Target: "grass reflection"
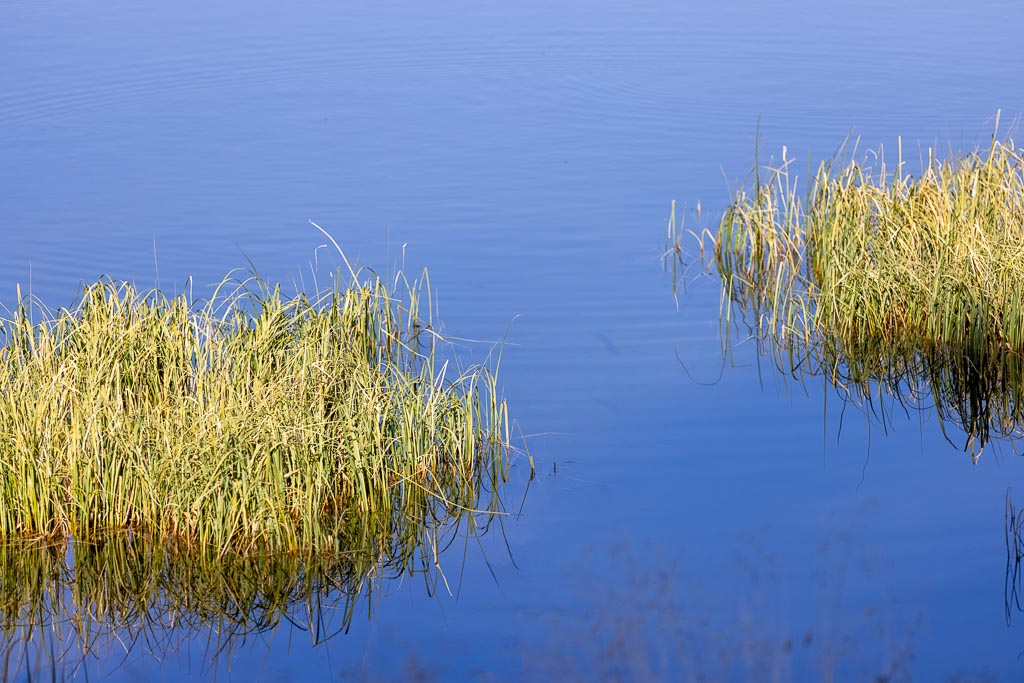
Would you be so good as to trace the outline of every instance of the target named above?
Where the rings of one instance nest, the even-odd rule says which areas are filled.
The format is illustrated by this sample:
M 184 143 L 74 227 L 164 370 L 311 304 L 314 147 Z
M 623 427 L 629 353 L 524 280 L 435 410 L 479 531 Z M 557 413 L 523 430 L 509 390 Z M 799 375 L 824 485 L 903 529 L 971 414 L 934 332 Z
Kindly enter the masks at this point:
M 337 545 L 345 550 L 299 554 L 264 551 L 237 552 L 199 549 L 192 545 L 123 531 L 86 542 L 44 542 L 10 541 L 0 545 L 0 631 L 2 635 L 0 678 L 73 678 L 95 667 L 109 669 L 136 653 L 155 661 L 182 648 L 205 648 L 206 665 L 215 669 L 253 637 L 269 637 L 280 629 L 305 631 L 314 645 L 348 630 L 359 612 L 371 615 L 375 601 L 394 579 L 418 577 L 429 595 L 449 584 L 439 559 L 448 546 L 486 532 L 498 517 L 490 513 L 458 511 L 446 517 L 443 510 L 429 506 L 413 514 L 370 522 L 354 518 Z
M 1014 611 L 1024 611 L 1024 604 L 1021 599 L 1024 595 L 1024 510 L 1017 509 L 1013 502 L 1012 492 L 1008 489 L 1006 499 L 1006 512 L 1005 539 L 1007 556 L 1004 589 L 1006 621 L 1010 624 Z

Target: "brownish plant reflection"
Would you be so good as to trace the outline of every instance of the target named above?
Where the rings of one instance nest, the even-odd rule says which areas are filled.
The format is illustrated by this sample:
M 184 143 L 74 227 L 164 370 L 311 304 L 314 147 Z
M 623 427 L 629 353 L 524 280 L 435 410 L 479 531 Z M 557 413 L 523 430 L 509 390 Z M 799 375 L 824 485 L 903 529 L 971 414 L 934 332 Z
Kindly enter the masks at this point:
M 372 614 L 375 603 L 393 579 L 417 577 L 429 595 L 449 584 L 439 559 L 447 547 L 486 532 L 493 523 L 500 525 L 501 503 L 494 494 L 485 503 L 486 511 L 447 511 L 439 504 L 413 515 L 407 510 L 389 520 L 351 520 L 335 552 L 293 553 L 203 551 L 191 544 L 159 542 L 153 537 L 124 532 L 85 542 L 37 543 L 21 540 L 0 545 L 0 678 L 72 678 L 89 669 L 90 660 L 103 668 L 114 667 L 137 649 L 157 657 L 197 643 L 206 648 L 206 664 L 213 668 L 253 637 L 269 635 L 281 628 L 303 630 L 315 645 L 349 629 L 358 613 Z

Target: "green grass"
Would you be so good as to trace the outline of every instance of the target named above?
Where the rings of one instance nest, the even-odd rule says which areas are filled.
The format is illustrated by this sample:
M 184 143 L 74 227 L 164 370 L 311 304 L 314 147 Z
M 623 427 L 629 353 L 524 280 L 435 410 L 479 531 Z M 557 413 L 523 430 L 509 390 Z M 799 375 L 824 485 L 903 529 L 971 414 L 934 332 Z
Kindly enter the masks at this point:
M 714 241 L 714 263 L 724 283 L 722 317 L 727 334 L 737 309 L 755 337 L 780 368 L 801 377 L 824 376 L 854 398 L 871 403 L 886 393 L 907 404 L 931 396 L 944 424 L 952 422 L 968 436 L 965 446 L 975 457 L 993 436 L 1019 436 L 1024 413 L 1024 157 L 1012 140 L 993 139 L 988 148 L 941 158 L 931 150 L 921 153 L 918 174 L 909 174 L 900 143 L 895 166 L 887 166 L 882 148 L 858 161 L 854 147 L 819 165 L 803 194 L 784 147 L 780 164 L 756 168 L 749 183 L 737 191 L 721 219 Z
M 172 296 L 108 280 L 85 286 L 74 305 L 54 311 L 20 295 L 0 323 L 0 539 L 90 539 L 127 528 L 189 546 L 228 552 L 334 553 L 342 549 L 355 520 L 372 536 L 387 540 L 403 518 L 438 519 L 456 511 L 497 510 L 490 495 L 509 475 L 509 415 L 494 372 L 483 366 L 455 371 L 456 362 L 439 360 L 449 349 L 433 329 L 429 280 L 398 277 L 388 284 L 372 273 L 353 274 L 349 282 L 312 295 L 287 296 L 254 276 L 240 283 L 227 278 L 207 301 L 196 300 L 189 291 Z

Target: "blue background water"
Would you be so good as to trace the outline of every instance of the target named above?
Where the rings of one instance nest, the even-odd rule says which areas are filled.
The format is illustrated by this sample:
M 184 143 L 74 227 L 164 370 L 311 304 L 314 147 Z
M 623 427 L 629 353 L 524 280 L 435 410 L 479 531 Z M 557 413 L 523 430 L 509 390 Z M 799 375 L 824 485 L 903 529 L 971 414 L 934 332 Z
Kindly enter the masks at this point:
M 253 640 L 212 666 L 201 644 L 156 658 L 137 648 L 114 677 L 280 676 L 407 675 L 410 660 L 437 678 L 601 677 L 615 664 L 640 677 L 689 680 L 705 669 L 716 679 L 855 680 L 902 666 L 917 680 L 945 680 L 957 674 L 1015 680 L 1024 673 L 1022 618 L 1006 624 L 1003 599 L 1005 497 L 1024 467 L 1008 448 L 987 450 L 979 465 L 942 439 L 933 415 L 897 417 L 889 437 L 851 408 L 838 440 L 838 410 L 823 418 L 823 388 L 788 388 L 768 374 L 762 388 L 751 348 L 741 349 L 713 387 L 691 382 L 676 355 L 698 380 L 719 375 L 718 285 L 709 278 L 691 283 L 677 310 L 660 258 L 670 201 L 677 198 L 691 228 L 697 201 L 712 217 L 752 165 L 756 126 L 764 153 L 820 160 L 854 130 L 866 148 L 903 140 L 972 146 L 989 138 L 999 108 L 1005 125 L 1024 112 L 1020 44 L 1024 7 L 1012 1 L 889 3 L 645 2 L 240 3 L 6 2 L 0 11 L 0 301 L 12 302 L 17 282 L 54 306 L 69 303 L 80 283 L 104 274 L 178 290 L 190 275 L 202 286 L 251 259 L 271 280 L 302 277 L 323 239 L 306 221 L 322 224 L 360 264 L 384 270 L 403 258 L 409 271 L 428 266 L 447 332 L 462 338 L 497 341 L 511 324 L 502 369 L 503 387 L 541 471 L 519 519 L 505 525 L 517 568 L 494 537 L 484 541 L 497 582 L 471 547 L 458 598 L 428 599 L 416 582 L 395 586 L 349 634 L 312 649 L 300 633 Z M 480 361 L 489 346 L 466 343 L 459 352 Z

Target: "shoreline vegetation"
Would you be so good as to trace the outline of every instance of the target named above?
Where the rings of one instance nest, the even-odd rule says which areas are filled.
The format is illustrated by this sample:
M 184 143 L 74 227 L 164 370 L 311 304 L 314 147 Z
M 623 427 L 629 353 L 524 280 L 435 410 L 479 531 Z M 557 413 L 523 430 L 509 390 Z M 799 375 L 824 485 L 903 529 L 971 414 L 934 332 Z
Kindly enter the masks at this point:
M 716 268 L 722 283 L 721 325 L 726 354 L 731 344 L 732 327 L 740 322 L 777 369 L 797 379 L 823 378 L 845 397 L 885 417 L 885 398 L 907 408 L 933 402 L 946 438 L 956 438 L 947 425 L 955 425 L 966 437 L 963 447 L 976 460 L 990 439 L 1020 436 L 1024 419 L 1024 152 L 1009 139 L 999 140 L 997 127 L 988 148 L 942 158 L 931 149 L 921 152 L 919 174 L 909 174 L 901 139 L 895 167 L 887 166 L 882 147 L 857 160 L 856 141 L 848 141 L 836 155 L 820 164 L 803 194 L 785 146 L 780 164 L 756 166 L 746 185 L 737 190 L 722 216 L 716 234 L 685 232 L 676 222 L 674 202 L 669 224 L 670 252 L 685 267 L 684 236 L 696 237 L 703 266 Z
M 400 273 L 388 284 L 375 274 L 348 270 L 352 278 L 313 295 L 288 296 L 255 275 L 242 280 L 226 278 L 208 300 L 197 300 L 189 290 L 173 296 L 106 279 L 85 286 L 73 307 L 52 310 L 18 292 L 17 304 L 0 317 L 0 541 L 82 542 L 123 531 L 219 554 L 280 553 L 307 558 L 371 546 L 376 554 L 410 557 L 410 548 L 421 547 L 436 565 L 442 529 L 454 518 L 478 529 L 503 513 L 497 490 L 509 477 L 509 416 L 496 382 L 500 357 L 462 370 L 432 325 L 433 307 L 428 277 L 411 281 Z

